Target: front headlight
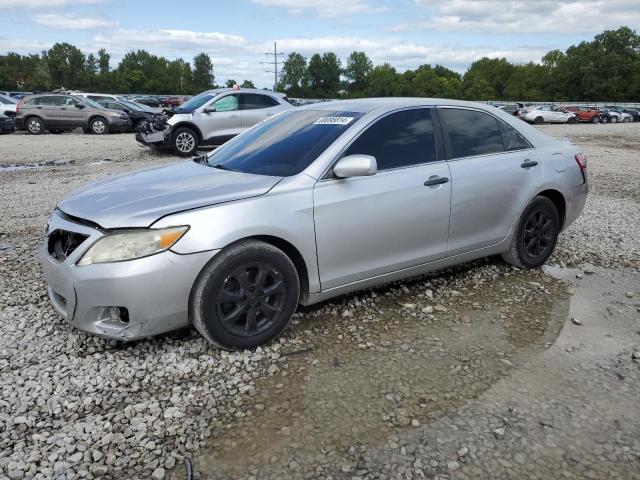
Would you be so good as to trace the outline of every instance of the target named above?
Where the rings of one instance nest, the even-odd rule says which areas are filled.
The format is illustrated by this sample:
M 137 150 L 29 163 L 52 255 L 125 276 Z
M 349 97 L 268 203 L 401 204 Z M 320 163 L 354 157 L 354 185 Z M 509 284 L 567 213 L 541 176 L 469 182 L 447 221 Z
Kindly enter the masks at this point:
M 121 115 L 121 113 L 115 112 L 108 112 L 108 116 L 113 117 L 120 117 Z
M 165 251 L 175 244 L 188 230 L 188 225 L 163 229 L 143 229 L 112 233 L 103 237 L 90 247 L 76 265 L 81 266 L 99 263 L 116 262 L 144 257 Z

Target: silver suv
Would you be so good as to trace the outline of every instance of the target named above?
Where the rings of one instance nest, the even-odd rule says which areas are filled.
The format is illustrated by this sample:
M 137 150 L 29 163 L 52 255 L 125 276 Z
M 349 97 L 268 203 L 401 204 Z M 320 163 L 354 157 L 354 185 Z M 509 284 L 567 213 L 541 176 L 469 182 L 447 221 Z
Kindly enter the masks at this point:
M 250 127 L 282 111 L 293 108 L 284 95 L 276 92 L 251 89 L 215 89 L 201 93 L 178 107 L 158 115 L 145 122 L 140 128 L 136 138 L 142 144 L 154 147 L 171 147 L 177 154 L 187 156 L 195 154 L 198 146 L 203 144 L 220 145 Z
M 77 96 L 65 94 L 40 94 L 26 97 L 19 102 L 16 111 L 16 121 L 18 129 L 25 129 L 32 134 L 43 134 L 47 130 L 54 132 L 81 127 L 86 132 L 97 134 L 105 134 L 111 131 L 123 131 L 131 127 L 131 121 L 128 115 L 122 111 L 107 109 L 92 100 Z

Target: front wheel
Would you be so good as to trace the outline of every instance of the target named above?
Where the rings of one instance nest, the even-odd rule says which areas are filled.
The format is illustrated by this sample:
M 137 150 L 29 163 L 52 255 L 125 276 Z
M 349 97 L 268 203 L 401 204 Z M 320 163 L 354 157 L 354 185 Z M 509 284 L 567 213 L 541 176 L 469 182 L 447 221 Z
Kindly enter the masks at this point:
M 198 147 L 198 138 L 195 132 L 189 128 L 182 127 L 176 130 L 173 135 L 173 148 L 176 154 L 183 156 L 190 156 L 195 155 Z
M 574 117 L 572 117 L 567 120 L 568 125 L 569 124 L 576 124 L 576 118 Z
M 617 123 L 618 120 L 617 117 L 613 116 L 611 118 L 611 123 Z
M 595 124 L 601 123 L 600 122 L 601 120 L 599 116 L 594 116 L 592 119 L 592 123 Z M 603 117 L 603 123 L 606 123 Z
M 502 254 L 504 260 L 510 264 L 522 268 L 536 268 L 544 264 L 553 251 L 555 247 L 560 229 L 560 220 L 558 211 L 554 203 L 546 197 L 538 196 L 524 209 L 514 233 L 510 249 Z
M 623 120 L 623 123 L 628 123 L 630 122 L 630 118 L 629 117 L 625 117 Z
M 108 125 L 106 120 L 102 118 L 98 117 L 91 120 L 89 127 L 91 133 L 98 135 L 107 134 L 109 131 Z
M 534 119 L 534 123 L 539 125 L 544 123 L 544 119 L 541 117 L 539 116 Z
M 267 243 L 255 240 L 246 240 L 231 246 L 216 255 L 200 274 L 193 287 L 190 302 L 190 316 L 197 331 L 207 340 L 225 349 L 237 349 L 254 348 L 275 338 L 285 329 L 299 302 L 300 286 L 297 270 L 289 257 L 277 248 Z

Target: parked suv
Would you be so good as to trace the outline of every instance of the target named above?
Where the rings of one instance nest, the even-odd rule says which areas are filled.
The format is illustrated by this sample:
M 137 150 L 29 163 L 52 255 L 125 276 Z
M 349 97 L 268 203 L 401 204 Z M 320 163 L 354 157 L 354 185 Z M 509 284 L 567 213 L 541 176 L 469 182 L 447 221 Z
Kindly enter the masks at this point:
M 250 127 L 282 111 L 294 108 L 281 93 L 251 89 L 216 89 L 201 93 L 178 107 L 158 115 L 143 123 L 136 138 L 139 142 L 152 147 L 171 147 L 177 154 L 187 156 L 193 155 L 201 144 L 219 145 Z
M 16 120 L 18 128 L 25 129 L 32 134 L 42 134 L 47 130 L 55 132 L 81 127 L 86 132 L 97 134 L 105 134 L 111 131 L 122 131 L 131 127 L 131 120 L 125 112 L 105 108 L 90 99 L 68 94 L 41 94 L 27 97 L 21 100 L 17 108 Z

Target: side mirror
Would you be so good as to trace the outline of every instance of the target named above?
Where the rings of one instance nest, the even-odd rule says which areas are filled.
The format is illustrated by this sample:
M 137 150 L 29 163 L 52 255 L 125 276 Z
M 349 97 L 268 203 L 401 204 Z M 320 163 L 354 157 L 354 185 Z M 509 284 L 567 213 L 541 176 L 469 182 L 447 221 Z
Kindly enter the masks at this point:
M 376 174 L 377 170 L 377 163 L 375 157 L 367 155 L 355 154 L 344 157 L 337 162 L 333 169 L 333 173 L 340 178 L 344 178 L 364 176 L 370 176 Z
M 205 109 L 205 113 L 211 113 L 216 112 L 216 107 L 214 106 L 210 106 Z
M 83 104 L 78 103 L 80 104 L 76 104 L 76 108 L 80 109 L 84 109 L 85 107 L 85 105 Z

